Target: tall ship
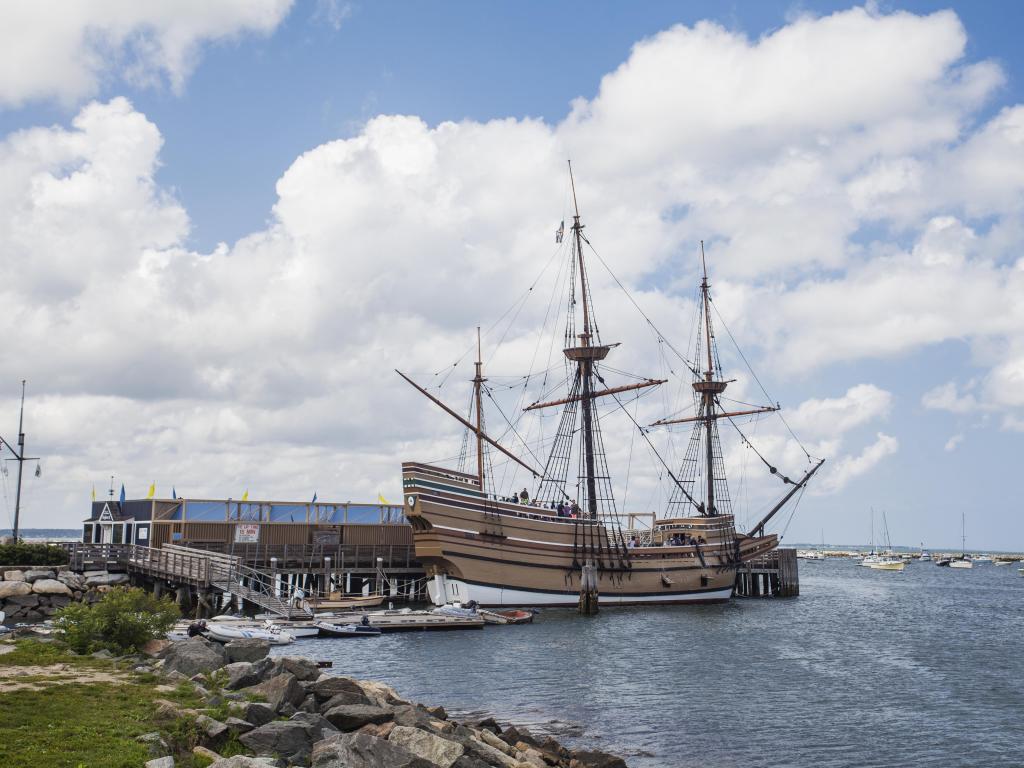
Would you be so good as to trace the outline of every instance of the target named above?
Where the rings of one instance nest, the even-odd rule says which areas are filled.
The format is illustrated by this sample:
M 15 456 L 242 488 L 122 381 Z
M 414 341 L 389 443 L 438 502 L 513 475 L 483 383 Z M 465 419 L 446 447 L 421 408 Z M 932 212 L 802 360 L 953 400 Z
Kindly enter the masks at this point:
M 617 386 L 605 379 L 618 373 L 604 363 L 617 345 L 603 342 L 597 324 L 584 245 L 597 255 L 584 233 L 570 167 L 573 215 L 564 274 L 569 291 L 562 351 L 566 376 L 559 390 L 548 391 L 521 411 L 561 411 L 544 461 L 523 441 L 519 453 L 488 434 L 483 405 L 485 396 L 493 401 L 485 378 L 478 330 L 472 395 L 468 413 L 461 412 L 398 370 L 399 375 L 465 428 L 469 445 L 475 444 L 476 467 L 455 469 L 411 460 L 402 464 L 405 513 L 413 529 L 416 557 L 428 571 L 430 596 L 437 605 L 472 600 L 483 606 L 572 606 L 578 601 L 585 572 L 596 575 L 601 604 L 658 604 L 722 602 L 732 598 L 738 566 L 776 548 L 779 537 L 764 527 L 808 482 L 824 461 L 807 455 L 809 466 L 800 479 L 790 479 L 757 453 L 766 468 L 784 484 L 783 494 L 747 533 L 736 530 L 718 427 L 723 420 L 737 427 L 736 419 L 779 410 L 778 406 L 726 407 L 721 398 L 731 381 L 722 373 L 712 316 L 712 301 L 703 250 L 695 353 L 692 359 L 682 356 L 691 377 L 693 413 L 640 425 L 621 401 L 624 394 L 661 386 L 667 380 L 644 377 Z M 665 510 L 657 513 L 618 511 L 602 426 L 601 406 L 624 412 L 629 427 L 647 443 L 659 473 L 671 485 Z M 671 467 L 656 449 L 648 434 L 650 427 L 689 424 L 692 429 L 681 464 Z M 533 487 L 502 493 L 491 467 L 492 454 L 528 472 Z M 511 420 L 504 436 L 518 434 Z M 564 223 L 555 240 L 563 242 Z M 646 527 L 637 522 L 651 516 Z

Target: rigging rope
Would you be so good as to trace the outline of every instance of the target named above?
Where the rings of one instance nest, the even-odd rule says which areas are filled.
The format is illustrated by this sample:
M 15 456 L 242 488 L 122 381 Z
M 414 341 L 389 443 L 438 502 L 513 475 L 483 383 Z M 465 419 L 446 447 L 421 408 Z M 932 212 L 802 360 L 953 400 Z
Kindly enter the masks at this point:
M 714 302 L 709 298 L 709 303 L 714 309 L 715 313 L 747 368 L 753 378 L 765 396 L 769 403 L 775 402 L 767 392 L 763 384 L 757 376 L 742 350 L 739 346 Z M 807 457 L 809 461 L 813 461 L 813 458 L 787 422 L 780 409 L 777 413 L 790 434 Z
M 589 247 L 599 261 L 643 318 L 654 331 L 658 339 L 666 344 L 687 367 L 694 375 L 699 375 L 699 372 L 690 361 L 675 348 L 662 333 L 646 313 L 642 310 L 629 292 L 596 250 L 592 244 L 585 236 L 581 234 L 581 238 Z

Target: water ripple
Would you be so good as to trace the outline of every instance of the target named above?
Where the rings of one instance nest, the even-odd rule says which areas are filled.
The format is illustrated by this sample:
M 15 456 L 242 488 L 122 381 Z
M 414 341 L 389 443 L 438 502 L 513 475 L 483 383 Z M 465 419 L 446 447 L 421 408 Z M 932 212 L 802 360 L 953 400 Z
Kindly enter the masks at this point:
M 280 653 L 294 652 L 334 661 L 334 672 L 384 681 L 415 700 L 442 704 L 456 716 L 493 715 L 574 744 L 584 744 L 622 754 L 633 767 L 746 768 L 793 766 L 888 768 L 898 765 L 957 767 L 1021 765 L 1024 703 L 1024 582 L 1014 570 L 982 565 L 968 572 L 915 563 L 902 573 L 872 571 L 843 561 L 804 567 L 800 599 L 735 601 L 721 606 L 607 609 L 595 618 L 580 618 L 570 611 L 546 610 L 532 626 L 487 628 L 483 631 L 394 635 L 363 641 L 305 640 Z

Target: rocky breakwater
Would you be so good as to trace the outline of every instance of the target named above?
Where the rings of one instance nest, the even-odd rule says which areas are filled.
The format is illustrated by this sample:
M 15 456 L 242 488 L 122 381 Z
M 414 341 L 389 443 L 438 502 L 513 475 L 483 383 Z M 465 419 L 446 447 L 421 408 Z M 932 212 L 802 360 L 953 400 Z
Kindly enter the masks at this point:
M 6 624 L 39 622 L 48 618 L 72 601 L 94 601 L 114 586 L 129 582 L 127 574 L 112 574 L 105 571 L 95 571 L 78 574 L 68 570 L 66 566 L 54 567 L 0 568 L 0 611 L 6 613 Z
M 179 711 L 169 702 L 158 702 L 168 716 L 192 717 L 200 738 L 195 751 L 213 759 L 215 768 L 253 768 L 257 766 L 306 766 L 326 768 L 626 768 L 623 759 L 602 752 L 568 749 L 551 738 L 537 738 L 524 729 L 500 726 L 494 720 L 460 723 L 449 719 L 443 708 L 406 701 L 393 689 L 381 683 L 325 674 L 313 661 L 298 657 L 267 657 L 269 648 L 264 641 L 242 640 L 222 646 L 198 637 L 185 641 L 163 644 L 147 667 L 176 682 L 190 681 L 221 719 L 199 710 Z M 255 756 L 220 757 L 218 751 L 230 744 L 241 745 Z M 146 768 L 173 768 L 173 756 L 155 754 Z M 147 734 L 152 752 L 161 750 L 158 734 Z

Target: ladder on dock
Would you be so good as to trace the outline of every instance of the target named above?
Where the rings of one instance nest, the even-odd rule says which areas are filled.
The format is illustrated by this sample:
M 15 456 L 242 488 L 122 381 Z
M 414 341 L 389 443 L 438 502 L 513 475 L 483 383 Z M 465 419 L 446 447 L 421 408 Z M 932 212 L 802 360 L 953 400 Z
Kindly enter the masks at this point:
M 290 600 L 283 599 L 276 594 L 273 575 L 242 564 L 239 557 L 215 552 L 175 545 L 164 545 L 163 550 L 177 553 L 205 561 L 206 582 L 211 587 L 220 591 L 230 593 L 259 606 L 266 612 L 289 618 L 296 612 L 302 611 L 293 607 Z

